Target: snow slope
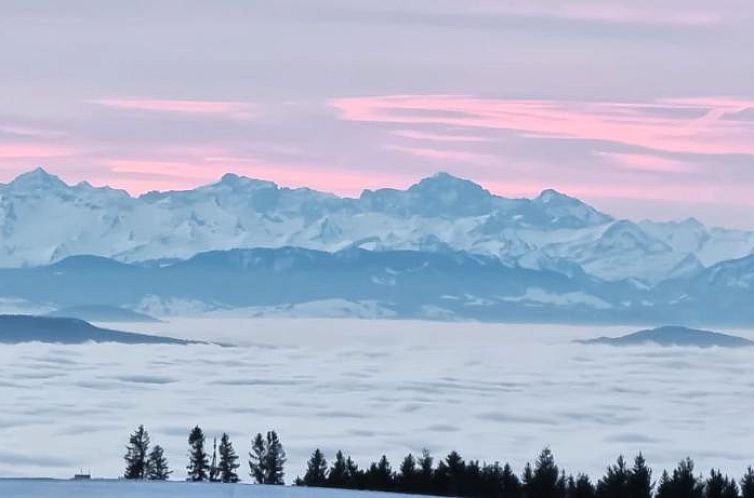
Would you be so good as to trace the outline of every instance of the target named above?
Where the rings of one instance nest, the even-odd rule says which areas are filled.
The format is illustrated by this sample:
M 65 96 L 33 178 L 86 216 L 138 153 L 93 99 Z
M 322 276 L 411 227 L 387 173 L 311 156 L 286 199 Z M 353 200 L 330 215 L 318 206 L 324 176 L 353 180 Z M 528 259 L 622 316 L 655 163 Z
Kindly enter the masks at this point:
M 193 498 L 360 498 L 372 498 L 405 498 L 410 495 L 343 490 L 322 489 L 286 486 L 266 486 L 239 484 L 203 484 L 180 482 L 136 482 L 109 480 L 75 481 L 31 479 L 27 480 L 10 479 L 6 480 L 0 479 L 0 496 L 12 498 Z
M 675 275 L 692 273 L 705 266 L 750 254 L 754 248 L 754 232 L 707 228 L 696 222 L 662 223 L 644 222 L 637 224 L 612 218 L 575 199 L 549 189 L 534 199 L 509 199 L 494 195 L 473 182 L 442 173 L 424 179 L 405 190 L 389 189 L 365 190 L 359 198 L 345 198 L 304 188 L 280 188 L 275 183 L 226 174 L 216 183 L 186 191 L 154 192 L 138 197 L 108 187 L 96 188 L 84 182 L 72 186 L 39 169 L 23 174 L 7 185 L 0 185 L 0 267 L 33 266 L 52 263 L 72 255 L 101 255 L 127 262 L 190 257 L 203 251 L 242 248 L 291 246 L 332 252 L 356 245 L 371 250 L 402 249 L 433 251 L 452 249 L 493 256 L 527 268 L 572 269 L 579 266 L 592 275 L 609 280 L 633 278 L 652 283 Z

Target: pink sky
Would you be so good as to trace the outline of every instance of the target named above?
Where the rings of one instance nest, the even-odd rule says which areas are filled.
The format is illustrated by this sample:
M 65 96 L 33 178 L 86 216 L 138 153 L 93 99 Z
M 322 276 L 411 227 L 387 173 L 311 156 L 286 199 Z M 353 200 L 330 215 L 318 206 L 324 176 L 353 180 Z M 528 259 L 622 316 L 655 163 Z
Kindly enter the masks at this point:
M 754 3 L 747 0 L 575 0 L 571 2 L 483 0 L 468 3 L 455 0 L 313 0 L 309 2 L 192 2 L 191 8 L 177 9 L 169 2 L 91 6 L 12 0 L 0 3 L 0 62 L 5 76 L 0 86 L 0 181 L 8 181 L 23 171 L 42 166 L 70 182 L 84 180 L 126 189 L 135 194 L 155 189 L 184 189 L 211 182 L 229 172 L 354 196 L 364 188 L 405 187 L 440 170 L 471 179 L 505 196 L 534 195 L 548 187 L 579 196 L 620 216 L 646 216 L 650 205 L 680 215 L 748 226 L 754 183 L 754 73 L 748 48 L 754 44 Z

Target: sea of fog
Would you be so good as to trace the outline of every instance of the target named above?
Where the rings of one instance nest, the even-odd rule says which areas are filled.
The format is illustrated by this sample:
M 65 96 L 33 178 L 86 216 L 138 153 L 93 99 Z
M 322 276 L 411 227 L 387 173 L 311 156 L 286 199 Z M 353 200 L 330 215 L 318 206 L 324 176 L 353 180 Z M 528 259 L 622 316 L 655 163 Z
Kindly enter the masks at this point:
M 467 459 L 510 461 L 518 471 L 546 445 L 565 469 L 599 474 L 620 454 L 632 456 L 641 450 L 655 469 L 673 466 L 681 457 L 692 456 L 702 471 L 713 465 L 738 476 L 754 461 L 754 432 L 750 427 L 754 404 L 754 350 L 591 346 L 572 343 L 574 339 L 626 333 L 636 328 L 320 319 L 263 319 L 193 318 L 153 324 L 107 324 L 112 328 L 233 344 L 237 347 L 92 344 L 72 346 L 41 344 L 0 345 L 0 476 L 69 477 L 82 468 L 104 478 L 122 473 L 122 457 L 129 432 L 144 423 L 154 442 L 164 446 L 176 478 L 183 478 L 186 461 L 186 439 L 190 428 L 198 423 L 210 438 L 228 431 L 242 457 L 248 452 L 250 434 L 277 429 L 288 452 L 287 481 L 303 473 L 305 459 L 318 446 L 331 458 L 339 447 L 363 465 L 385 453 L 396 468 L 402 455 L 428 448 L 438 457 L 455 448 Z M 754 333 L 737 331 L 753 339 Z

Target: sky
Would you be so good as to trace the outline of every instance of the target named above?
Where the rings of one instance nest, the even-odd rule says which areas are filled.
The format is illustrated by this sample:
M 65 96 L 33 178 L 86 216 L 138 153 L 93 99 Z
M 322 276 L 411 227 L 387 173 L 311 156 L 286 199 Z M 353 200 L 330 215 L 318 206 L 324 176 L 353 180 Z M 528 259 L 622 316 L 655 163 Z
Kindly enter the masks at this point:
M 578 0 L 567 1 L 449 0 L 137 0 L 126 2 L 31 0 L 4 0 L 0 5 L 0 183 L 39 165 L 70 182 L 82 181 L 123 188 L 136 195 L 151 190 L 184 189 L 212 182 L 227 172 L 354 196 L 364 188 L 405 187 L 440 170 L 474 180 L 497 194 L 530 197 L 548 187 L 576 196 L 618 217 L 663 219 L 695 217 L 709 224 L 754 228 L 754 92 L 754 3 L 749 0 Z

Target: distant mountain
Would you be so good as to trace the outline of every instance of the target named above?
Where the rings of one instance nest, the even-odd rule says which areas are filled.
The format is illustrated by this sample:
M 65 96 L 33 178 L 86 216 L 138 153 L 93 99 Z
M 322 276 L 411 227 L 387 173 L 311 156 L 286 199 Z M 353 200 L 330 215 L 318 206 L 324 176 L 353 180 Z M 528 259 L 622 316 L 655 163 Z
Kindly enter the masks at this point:
M 578 342 L 586 344 L 604 344 L 616 346 L 625 346 L 647 344 L 654 344 L 662 346 L 692 346 L 705 348 L 714 346 L 732 348 L 739 347 L 754 346 L 754 342 L 741 337 L 703 330 L 694 329 L 678 326 L 665 326 L 652 329 L 644 330 L 619 337 L 602 337 Z
M 630 279 L 650 286 L 667 279 L 691 276 L 722 261 L 747 256 L 754 250 L 754 232 L 707 228 L 694 220 L 675 223 L 633 222 L 617 220 L 572 197 L 549 189 L 532 199 L 511 199 L 497 196 L 472 181 L 441 173 L 421 180 L 407 189 L 366 190 L 357 198 L 345 198 L 304 188 L 282 188 L 273 183 L 226 173 L 217 183 L 186 191 L 153 192 L 135 198 L 121 190 L 81 183 L 70 186 L 41 169 L 23 174 L 7 185 L 0 185 L 0 268 L 48 265 L 76 255 L 98 255 L 122 262 L 175 261 L 213 250 L 296 247 L 333 253 L 353 246 L 374 251 L 463 252 L 494 257 L 511 266 L 573 274 L 580 271 L 603 280 Z
M 44 316 L 75 318 L 91 322 L 119 322 L 123 323 L 130 322 L 140 322 L 144 323 L 157 322 L 160 320 L 145 314 L 136 312 L 128 309 L 115 306 L 99 305 L 81 305 L 59 309 L 48 313 Z
M 291 313 L 298 316 L 305 310 L 317 316 L 347 316 L 349 309 L 356 316 L 422 318 L 453 320 L 520 321 L 597 323 L 647 323 L 670 320 L 686 323 L 730 324 L 754 323 L 754 313 L 749 306 L 730 311 L 727 307 L 721 308 L 711 298 L 705 305 L 702 317 L 686 304 L 684 290 L 649 288 L 627 281 L 615 282 L 600 280 L 577 269 L 531 269 L 504 262 L 498 258 L 457 251 L 371 251 L 353 247 L 335 253 L 288 247 L 277 249 L 239 249 L 201 253 L 187 260 L 129 264 L 95 256 L 76 256 L 41 268 L 0 269 L 0 299 L 14 298 L 29 303 L 41 303 L 63 309 L 89 302 L 96 302 L 103 306 L 127 308 L 154 316 L 182 315 L 221 311 L 258 315 Z
M 172 338 L 124 332 L 100 328 L 82 320 L 70 318 L 61 318 L 18 315 L 0 315 L 0 343 L 10 343 L 39 342 L 69 344 L 75 344 L 89 342 L 110 342 L 130 344 L 187 344 L 190 342 Z

